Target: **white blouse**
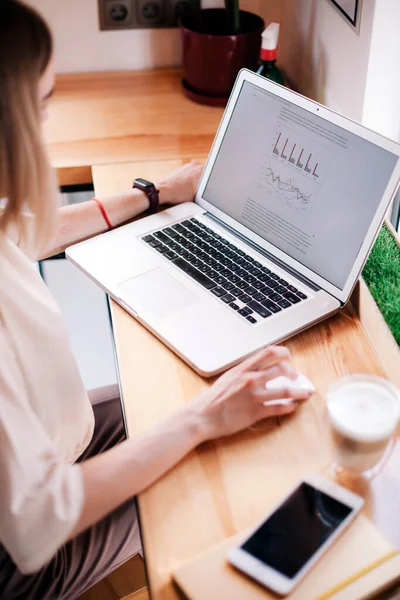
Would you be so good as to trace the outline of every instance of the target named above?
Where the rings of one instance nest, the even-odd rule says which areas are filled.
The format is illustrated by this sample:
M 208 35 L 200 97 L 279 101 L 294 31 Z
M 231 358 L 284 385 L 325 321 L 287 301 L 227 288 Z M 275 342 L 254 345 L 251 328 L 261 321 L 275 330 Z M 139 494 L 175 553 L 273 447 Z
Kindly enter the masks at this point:
M 8 237 L 0 233 L 0 542 L 6 549 L 22 573 L 35 572 L 47 563 L 71 534 L 81 514 L 84 495 L 82 474 L 79 465 L 73 463 L 88 445 L 93 433 L 94 421 L 92 408 L 78 371 L 70 346 L 67 333 L 60 311 L 40 275 L 26 254 Z

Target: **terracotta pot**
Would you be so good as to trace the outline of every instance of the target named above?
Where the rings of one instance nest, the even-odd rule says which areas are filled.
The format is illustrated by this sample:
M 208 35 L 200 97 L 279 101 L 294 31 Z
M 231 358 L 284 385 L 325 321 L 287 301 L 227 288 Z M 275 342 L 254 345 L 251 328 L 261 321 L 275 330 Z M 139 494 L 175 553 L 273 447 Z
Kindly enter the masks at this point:
M 261 42 L 261 34 L 264 28 L 264 21 L 258 16 L 250 12 L 240 11 L 241 33 L 236 35 L 229 35 L 226 11 L 222 9 L 205 9 L 200 11 L 200 18 L 195 21 L 190 15 L 183 18 L 180 25 L 185 79 L 185 85 L 199 95 L 219 97 L 228 97 L 237 75 L 241 68 L 256 70 L 259 61 Z

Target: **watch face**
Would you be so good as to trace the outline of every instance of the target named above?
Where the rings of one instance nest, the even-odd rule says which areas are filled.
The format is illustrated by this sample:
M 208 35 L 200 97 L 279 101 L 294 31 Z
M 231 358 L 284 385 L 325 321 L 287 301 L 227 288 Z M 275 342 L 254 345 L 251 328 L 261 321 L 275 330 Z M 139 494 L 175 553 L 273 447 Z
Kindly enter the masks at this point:
M 147 189 L 153 187 L 153 183 L 149 182 L 149 181 L 142 178 L 137 178 L 134 183 L 136 187 L 138 187 L 141 189 Z

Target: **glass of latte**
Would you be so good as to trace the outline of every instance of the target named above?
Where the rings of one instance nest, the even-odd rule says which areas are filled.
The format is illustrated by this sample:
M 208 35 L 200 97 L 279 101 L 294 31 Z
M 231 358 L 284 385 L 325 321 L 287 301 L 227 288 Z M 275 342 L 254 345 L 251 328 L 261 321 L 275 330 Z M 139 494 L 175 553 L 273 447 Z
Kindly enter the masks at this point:
M 390 452 L 393 444 L 395 432 L 399 422 L 400 412 L 400 393 L 393 384 L 382 378 L 369 375 L 355 374 L 343 378 L 332 384 L 327 393 L 327 413 L 334 444 L 335 460 L 333 467 L 335 476 L 339 479 L 343 476 L 360 476 L 366 479 L 370 479 L 376 475 Z

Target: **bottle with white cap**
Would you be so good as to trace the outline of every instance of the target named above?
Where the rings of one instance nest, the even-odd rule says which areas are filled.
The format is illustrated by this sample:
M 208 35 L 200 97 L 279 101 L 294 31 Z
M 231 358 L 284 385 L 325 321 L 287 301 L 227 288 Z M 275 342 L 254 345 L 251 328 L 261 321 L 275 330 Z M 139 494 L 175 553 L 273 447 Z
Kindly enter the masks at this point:
M 264 31 L 262 34 L 261 59 L 259 68 L 258 68 L 257 73 L 281 85 L 284 85 L 283 77 L 280 71 L 276 65 L 277 51 L 279 32 L 280 24 L 277 22 L 272 22 Z

